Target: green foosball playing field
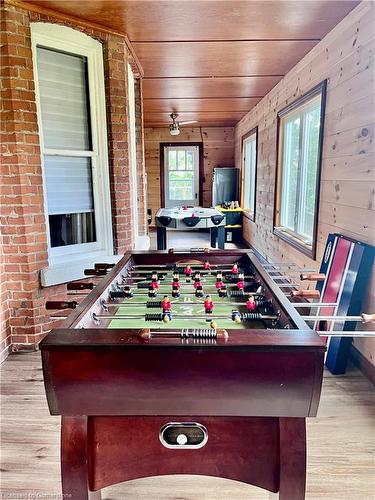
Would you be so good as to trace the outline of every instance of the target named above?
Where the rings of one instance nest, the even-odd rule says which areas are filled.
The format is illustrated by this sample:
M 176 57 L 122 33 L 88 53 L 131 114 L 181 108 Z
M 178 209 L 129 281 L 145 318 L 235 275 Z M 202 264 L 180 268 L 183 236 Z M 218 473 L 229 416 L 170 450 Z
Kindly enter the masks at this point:
M 232 319 L 232 311 L 236 310 L 240 313 L 246 313 L 245 297 L 219 297 L 218 292 L 215 286 L 216 280 L 216 274 L 214 270 L 211 274 L 204 274 L 201 279 L 204 297 L 199 298 L 195 297 L 194 279 L 187 280 L 185 276 L 180 274 L 180 297 L 172 298 L 172 271 L 167 271 L 164 280 L 160 281 L 156 297 L 150 298 L 148 294 L 148 288 L 137 288 L 137 282 L 150 282 L 141 276 L 132 286 L 133 297 L 123 299 L 116 303 L 116 310 L 114 315 L 119 317 L 110 321 L 109 328 L 150 328 L 155 329 L 160 328 L 164 329 L 203 328 L 246 329 L 265 329 L 264 321 L 255 320 L 236 322 Z M 154 315 L 160 318 L 163 308 L 146 308 L 146 302 L 161 302 L 166 294 L 172 303 L 171 314 L 171 320 L 164 321 L 159 319 L 155 321 L 145 319 L 145 315 Z M 205 295 L 210 295 L 214 303 L 214 307 L 211 314 L 206 314 L 204 305 Z M 226 282 L 228 294 L 233 290 L 238 290 L 236 283 Z

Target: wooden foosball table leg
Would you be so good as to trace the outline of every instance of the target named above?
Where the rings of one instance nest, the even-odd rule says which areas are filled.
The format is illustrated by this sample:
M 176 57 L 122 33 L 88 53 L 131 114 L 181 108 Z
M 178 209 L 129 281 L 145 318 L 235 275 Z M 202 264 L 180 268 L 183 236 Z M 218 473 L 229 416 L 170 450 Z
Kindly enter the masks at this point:
M 101 491 L 93 492 L 89 490 L 88 480 L 89 476 L 88 451 L 87 430 L 87 417 L 83 416 L 75 417 L 63 417 L 61 421 L 61 466 L 62 490 L 64 497 L 74 500 L 101 500 Z
M 280 445 L 280 479 L 279 500 L 305 500 L 306 475 L 306 429 L 305 418 L 279 418 Z

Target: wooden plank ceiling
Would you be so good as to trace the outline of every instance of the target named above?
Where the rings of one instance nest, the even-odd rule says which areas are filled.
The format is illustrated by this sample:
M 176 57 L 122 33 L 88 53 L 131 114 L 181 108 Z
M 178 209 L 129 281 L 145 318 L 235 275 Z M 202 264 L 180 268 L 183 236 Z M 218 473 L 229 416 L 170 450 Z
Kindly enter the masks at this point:
M 341 20 L 360 2 L 350 0 L 298 1 L 207 0 L 31 0 L 32 4 L 41 6 L 122 32 L 128 36 L 144 69 L 144 110 L 145 126 L 165 126 L 170 122 L 169 113 L 174 112 L 179 114 L 179 120 L 197 120 L 199 126 L 232 126 L 247 112 L 308 52 Z

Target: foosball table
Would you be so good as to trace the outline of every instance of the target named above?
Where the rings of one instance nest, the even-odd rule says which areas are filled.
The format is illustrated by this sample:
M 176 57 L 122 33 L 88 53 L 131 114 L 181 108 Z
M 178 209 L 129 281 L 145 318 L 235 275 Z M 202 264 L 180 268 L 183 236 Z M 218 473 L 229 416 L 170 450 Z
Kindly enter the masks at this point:
M 85 273 L 93 279 L 68 284 L 69 293 L 77 295 L 72 302 L 49 302 L 48 308 L 72 310 L 59 329 L 52 330 L 41 344 L 44 378 L 49 408 L 52 415 L 62 415 L 61 464 L 63 493 L 76 500 L 99 499 L 101 489 L 119 482 L 142 477 L 170 474 L 200 474 L 238 480 L 263 488 L 285 500 L 305 499 L 306 461 L 305 418 L 316 415 L 321 391 L 325 344 L 316 332 L 310 329 L 290 300 L 303 301 L 317 291 L 301 290 L 283 293 L 271 278 L 255 255 L 243 250 L 225 251 L 215 250 L 210 252 L 159 252 L 127 253 L 114 267 L 102 263 Z M 78 298 L 86 293 L 86 297 L 78 304 Z

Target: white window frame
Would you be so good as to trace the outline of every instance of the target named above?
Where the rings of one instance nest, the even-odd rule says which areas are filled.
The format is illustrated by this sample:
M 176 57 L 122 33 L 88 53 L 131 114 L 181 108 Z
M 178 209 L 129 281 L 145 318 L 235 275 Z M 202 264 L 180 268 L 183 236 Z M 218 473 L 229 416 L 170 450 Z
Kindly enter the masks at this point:
M 199 167 L 200 167 L 199 163 L 200 159 L 199 158 L 200 151 L 198 145 L 189 145 L 188 143 L 184 145 L 175 146 L 172 144 L 164 146 L 164 191 L 165 197 L 164 204 L 166 208 L 170 208 L 174 207 L 181 206 L 181 203 L 186 203 L 191 204 L 195 207 L 199 202 L 199 178 L 200 172 Z M 194 175 L 193 192 L 193 199 L 182 202 L 181 200 L 169 200 L 169 151 L 176 151 L 178 155 L 178 151 L 192 152 L 194 160 L 193 169 Z
M 256 127 L 242 138 L 242 206 L 244 211 L 253 222 L 255 222 L 256 205 L 257 175 L 258 128 Z M 251 143 L 251 158 L 246 157 L 247 145 Z
M 31 23 L 31 33 L 34 75 L 43 179 L 44 200 L 48 247 L 48 259 L 49 265 L 47 269 L 42 270 L 41 277 L 42 285 L 47 286 L 81 278 L 83 274 L 83 269 L 96 261 L 106 258 L 112 262 L 118 260 L 113 254 L 113 240 L 111 218 L 111 207 L 109 175 L 106 120 L 103 56 L 101 43 L 85 34 L 68 27 L 47 23 Z M 82 56 L 87 58 L 87 63 L 92 147 L 91 151 L 49 149 L 44 147 L 41 107 L 38 82 L 37 59 L 37 46 L 41 46 Z M 59 247 L 51 247 L 48 214 L 46 186 L 44 163 L 44 155 L 91 157 L 93 195 L 97 242 L 70 245 Z
M 276 210 L 274 216 L 274 233 L 282 239 L 313 259 L 316 257 L 317 235 L 318 217 L 319 213 L 320 181 L 322 165 L 322 152 L 324 132 L 324 126 L 327 80 L 324 80 L 298 99 L 282 110 L 278 112 L 278 151 L 276 185 Z M 305 148 L 306 144 L 305 115 L 315 107 L 318 101 L 320 112 L 320 123 L 318 143 L 314 214 L 313 225 L 313 232 L 311 236 L 302 233 L 302 226 L 300 214 L 305 211 L 305 200 L 303 196 L 303 189 L 305 185 L 307 176 Z M 294 228 L 281 225 L 286 208 L 285 200 L 286 200 L 285 192 L 288 192 L 289 185 L 285 181 L 289 174 L 284 168 L 285 146 L 285 121 L 300 118 L 299 148 L 297 190 L 294 223 Z

